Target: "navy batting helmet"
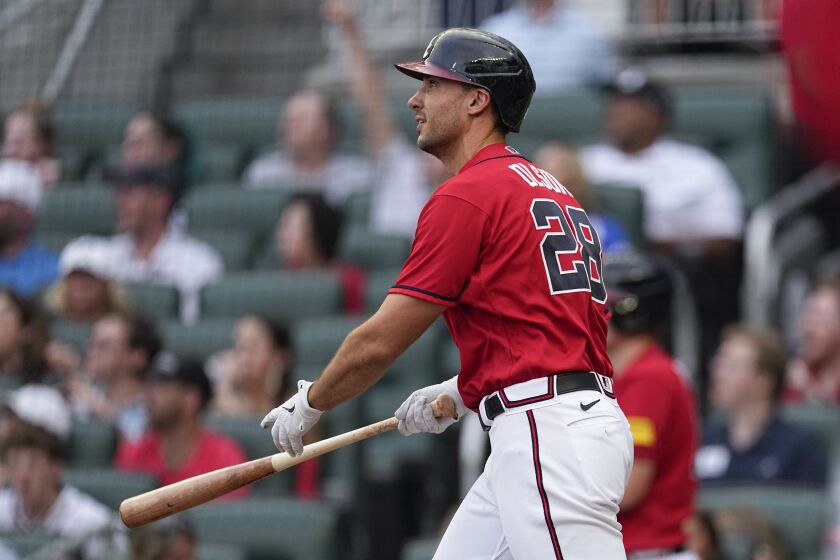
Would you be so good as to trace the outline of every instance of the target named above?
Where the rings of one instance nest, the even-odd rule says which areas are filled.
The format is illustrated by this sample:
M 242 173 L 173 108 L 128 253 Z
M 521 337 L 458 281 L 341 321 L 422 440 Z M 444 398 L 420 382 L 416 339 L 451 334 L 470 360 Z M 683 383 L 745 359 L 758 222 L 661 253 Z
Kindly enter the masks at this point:
M 612 313 L 611 325 L 621 331 L 629 333 L 642 332 L 651 332 L 667 324 L 670 318 L 671 302 L 675 290 L 670 273 L 658 262 L 637 253 L 629 252 L 610 256 L 605 260 L 603 273 L 607 283 L 608 305 Z
M 398 70 L 413 78 L 422 80 L 424 76 L 435 76 L 481 87 L 490 93 L 503 125 L 513 132 L 518 132 L 535 90 L 535 80 L 529 63 L 520 50 L 508 40 L 488 32 L 466 28 L 452 28 L 439 33 L 431 40 L 421 60 L 394 65 Z

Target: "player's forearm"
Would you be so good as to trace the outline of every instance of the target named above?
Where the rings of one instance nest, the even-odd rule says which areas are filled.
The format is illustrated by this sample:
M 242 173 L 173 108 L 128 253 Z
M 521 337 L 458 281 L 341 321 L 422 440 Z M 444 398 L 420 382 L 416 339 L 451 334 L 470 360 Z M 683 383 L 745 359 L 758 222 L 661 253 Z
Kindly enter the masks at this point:
M 402 351 L 381 340 L 377 340 L 375 332 L 363 325 L 349 334 L 336 354 L 319 378 L 311 387 L 308 394 L 309 405 L 319 410 L 328 410 L 364 392 L 377 382 Z

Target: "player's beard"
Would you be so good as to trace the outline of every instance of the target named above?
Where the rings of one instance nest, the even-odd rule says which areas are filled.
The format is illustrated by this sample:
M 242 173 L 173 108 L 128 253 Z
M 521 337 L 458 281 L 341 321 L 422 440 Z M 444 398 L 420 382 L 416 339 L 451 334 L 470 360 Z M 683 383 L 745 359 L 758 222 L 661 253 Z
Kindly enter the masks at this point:
M 460 131 L 458 127 L 458 121 L 453 111 L 446 111 L 434 117 L 430 118 L 426 115 L 426 121 L 422 126 L 422 131 L 417 140 L 417 146 L 422 150 L 440 159 L 449 151 L 451 146 L 456 143 L 460 135 Z

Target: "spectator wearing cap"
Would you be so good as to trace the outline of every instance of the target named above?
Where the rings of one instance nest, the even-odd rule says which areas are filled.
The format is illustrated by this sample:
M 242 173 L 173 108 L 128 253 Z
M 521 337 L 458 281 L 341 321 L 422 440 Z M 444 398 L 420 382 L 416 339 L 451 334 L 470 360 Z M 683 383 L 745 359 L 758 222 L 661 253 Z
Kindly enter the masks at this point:
M 521 0 L 514 6 L 481 22 L 481 28 L 506 38 L 519 47 L 530 62 L 537 83 L 536 95 L 547 95 L 606 82 L 615 70 L 615 58 L 611 45 L 600 29 L 587 17 L 564 0 Z
M 741 237 L 743 225 L 743 205 L 739 191 L 729 172 L 720 160 L 703 148 L 675 140 L 667 134 L 672 112 L 671 95 L 664 85 L 652 80 L 636 69 L 629 69 L 620 73 L 607 89 L 611 95 L 606 107 L 604 126 L 605 142 L 582 149 L 581 159 L 585 173 L 594 183 L 616 183 L 637 186 L 643 191 L 645 203 L 645 234 L 659 249 L 671 251 L 688 246 L 695 252 L 728 252 Z
M 199 559 L 197 540 L 194 528 L 183 515 L 175 515 L 137 529 L 132 532 L 131 547 L 132 551 L 131 560 L 195 560 Z
M 14 534 L 45 534 L 55 541 L 56 550 L 62 550 L 61 558 L 70 557 L 93 558 L 118 557 L 128 550 L 128 540 L 115 512 L 73 487 L 62 483 L 63 458 L 71 427 L 71 415 L 67 404 L 57 390 L 41 385 L 27 385 L 12 393 L 4 406 L 7 418 L 1 445 L 3 465 L 9 484 L 0 490 L 0 532 Z M 10 427 L 9 418 L 15 421 Z
M 716 482 L 749 482 L 760 483 L 781 482 L 825 485 L 827 476 L 827 460 L 825 452 L 817 443 L 812 435 L 780 418 L 779 404 L 785 376 L 786 358 L 783 341 L 777 333 L 733 324 L 724 331 L 722 341 L 711 363 L 711 379 L 710 402 L 725 415 L 725 420 L 708 422 L 704 428 L 702 445 L 695 456 L 695 471 L 699 479 L 705 483 Z
M 145 433 L 148 419 L 146 377 L 154 356 L 161 350 L 162 342 L 154 324 L 142 316 L 126 312 L 114 312 L 106 315 L 94 323 L 88 342 L 83 365 L 69 368 L 68 375 L 71 401 L 75 415 L 84 418 L 95 418 L 113 423 L 124 440 L 136 441 Z
M 0 285 L 8 286 L 20 294 L 28 297 L 34 295 L 55 280 L 58 275 L 58 256 L 34 242 L 31 236 L 37 210 L 43 195 L 43 186 L 37 170 L 27 162 L 9 159 L 0 161 Z
M 205 427 L 201 415 L 212 398 L 212 387 L 200 363 L 182 359 L 165 350 L 156 357 L 151 369 L 148 387 L 149 431 L 137 442 L 121 442 L 114 459 L 118 469 L 144 471 L 155 475 L 163 486 L 200 474 L 243 462 L 246 456 L 237 443 Z M 243 488 L 227 497 L 243 496 L 248 491 Z
M 126 311 L 129 307 L 126 295 L 114 278 L 116 274 L 107 258 L 106 240 L 92 236 L 84 236 L 73 241 L 63 248 L 59 261 L 60 278 L 48 291 L 45 298 L 45 306 L 50 315 L 65 320 L 82 323 L 92 323 L 110 313 Z
M 202 287 L 220 278 L 223 272 L 223 262 L 217 251 L 208 245 L 191 237 L 178 228 L 169 226 L 169 219 L 175 205 L 183 194 L 184 186 L 181 173 L 172 166 L 144 165 L 139 167 L 121 168 L 112 177 L 116 190 L 116 227 L 120 233 L 107 239 L 105 243 L 89 246 L 91 252 L 102 252 L 96 257 L 101 262 L 108 263 L 115 279 L 120 282 L 150 283 L 175 286 L 180 293 L 181 317 L 184 322 L 193 322 L 199 314 L 199 293 Z

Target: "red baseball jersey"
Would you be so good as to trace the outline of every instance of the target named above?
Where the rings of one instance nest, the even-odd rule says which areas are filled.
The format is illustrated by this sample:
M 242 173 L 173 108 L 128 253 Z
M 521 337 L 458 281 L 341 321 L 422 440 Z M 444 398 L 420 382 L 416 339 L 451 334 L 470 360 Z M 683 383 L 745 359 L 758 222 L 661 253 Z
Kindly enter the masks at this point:
M 497 144 L 483 148 L 453 177 L 437 188 L 421 213 L 411 254 L 390 293 L 403 294 L 449 307 L 443 315 L 460 353 L 459 389 L 466 405 L 475 410 L 483 396 L 510 385 L 564 371 L 594 371 L 610 377 L 613 371 L 605 349 L 607 325 L 606 294 L 602 278 L 601 247 L 598 235 L 574 197 L 553 177 L 527 160 L 507 145 Z
M 693 472 L 693 461 L 697 445 L 697 423 L 693 393 L 676 369 L 675 361 L 657 345 L 653 345 L 633 362 L 614 382 L 614 389 L 618 402 L 628 419 L 633 437 L 635 460 L 646 459 L 655 462 L 656 474 L 646 498 L 632 511 L 619 514 L 626 552 L 681 546 L 686 540 L 681 528 L 681 523 L 693 513 L 696 479 Z

